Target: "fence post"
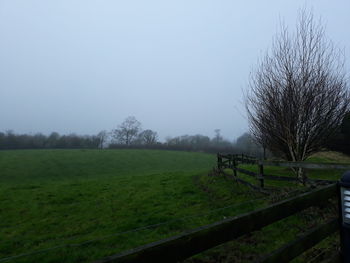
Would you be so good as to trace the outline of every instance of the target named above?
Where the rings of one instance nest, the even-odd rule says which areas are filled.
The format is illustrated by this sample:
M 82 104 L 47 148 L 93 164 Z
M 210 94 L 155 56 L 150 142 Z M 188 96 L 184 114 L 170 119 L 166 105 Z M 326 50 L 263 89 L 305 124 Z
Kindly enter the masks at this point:
M 221 153 L 217 153 L 217 166 L 218 170 L 221 170 L 222 164 L 222 158 L 220 154 Z
M 236 166 L 237 166 L 235 158 L 233 156 L 233 173 L 235 177 L 237 177 L 237 173 Z
M 350 253 L 349 249 L 350 245 L 350 171 L 346 171 L 342 176 L 342 177 L 338 183 L 339 205 L 339 221 L 340 231 L 341 255 L 342 262 L 346 263 L 350 263 Z
M 264 188 L 264 174 L 263 163 L 261 163 L 263 162 L 259 163 L 259 176 L 260 184 L 261 188 Z

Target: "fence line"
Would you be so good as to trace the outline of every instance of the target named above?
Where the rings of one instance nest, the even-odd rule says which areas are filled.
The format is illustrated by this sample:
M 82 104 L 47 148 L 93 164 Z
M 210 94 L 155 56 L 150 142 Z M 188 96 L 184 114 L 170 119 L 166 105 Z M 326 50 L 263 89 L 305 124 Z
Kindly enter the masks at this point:
M 208 249 L 221 244 L 248 233 L 261 229 L 263 227 L 294 214 L 311 206 L 317 205 L 321 202 L 324 202 L 337 195 L 337 188 L 335 183 L 310 192 L 288 199 L 258 210 L 238 216 L 229 218 L 218 222 L 189 231 L 186 233 L 155 242 L 97 261 L 95 263 L 105 263 L 118 262 L 122 263 L 141 262 L 176 262 L 187 258 Z
M 289 243 L 268 255 L 259 262 L 261 263 L 271 263 L 288 262 L 304 252 L 305 251 L 312 247 L 331 234 L 337 231 L 339 227 L 338 219 L 337 218 L 330 220 L 326 223 L 312 229 L 295 240 Z
M 330 163 L 322 163 L 304 162 L 300 162 L 278 161 L 273 161 L 259 160 L 255 157 L 242 154 L 219 154 L 217 155 L 218 159 L 218 163 L 220 163 L 220 158 L 222 164 L 230 163 L 229 159 L 230 160 L 236 159 L 236 163 L 237 162 L 249 164 L 255 164 L 269 166 L 275 166 L 295 168 L 318 169 L 350 169 L 350 165 L 348 164 Z M 222 159 L 226 159 L 227 160 L 222 160 Z
M 259 160 L 251 156 L 242 155 L 238 154 L 223 154 L 217 153 L 217 167 L 220 173 L 223 173 L 223 169 L 232 169 L 234 177 L 239 182 L 249 186 L 254 189 L 261 191 L 262 188 L 264 188 L 264 179 L 282 181 L 299 181 L 300 179 L 296 177 L 285 176 L 269 175 L 264 173 L 264 165 L 268 166 L 287 167 L 291 168 L 324 169 L 350 169 L 350 165 L 342 164 L 329 163 L 325 164 L 316 163 L 296 162 L 292 162 L 270 161 Z M 254 177 L 260 182 L 260 187 L 255 187 L 250 183 L 242 179 L 237 179 L 237 171 L 246 175 Z M 251 171 L 238 167 L 239 164 L 253 164 L 258 165 L 258 173 Z M 326 184 L 332 183 L 336 182 L 331 180 L 315 179 L 308 179 L 307 181 L 313 183 L 320 184 Z M 306 181 L 302 181 L 303 185 Z
M 224 172 L 221 173 L 226 177 L 227 177 L 236 181 L 253 189 L 254 190 L 261 192 L 261 193 L 269 195 L 270 193 L 266 191 L 260 187 L 256 186 L 255 185 L 240 178 L 236 176 L 228 174 Z
M 350 169 L 350 165 L 346 164 L 332 163 L 321 163 L 301 162 L 288 162 L 282 161 L 284 162 L 278 161 L 263 161 L 261 160 L 256 163 L 268 166 L 277 166 L 284 167 L 297 168 L 316 169 Z

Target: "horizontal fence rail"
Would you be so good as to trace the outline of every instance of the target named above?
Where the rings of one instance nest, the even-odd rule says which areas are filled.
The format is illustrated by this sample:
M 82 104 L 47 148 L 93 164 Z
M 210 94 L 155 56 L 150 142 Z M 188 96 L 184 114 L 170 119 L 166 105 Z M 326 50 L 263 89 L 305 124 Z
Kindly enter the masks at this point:
M 272 161 L 258 160 L 257 158 L 250 156 L 238 154 L 219 154 L 217 155 L 218 159 L 218 163 L 220 163 L 220 159 L 222 164 L 230 163 L 230 162 L 234 161 L 243 163 L 248 164 L 255 164 L 267 166 L 271 166 L 286 167 L 295 168 L 318 169 L 333 169 L 350 170 L 350 165 L 348 164 L 330 163 L 321 163 L 303 162 L 299 162 L 277 161 Z
M 319 163 L 299 162 L 289 162 L 271 161 L 258 161 L 258 164 L 261 164 L 267 166 L 277 166 L 284 167 L 297 168 L 316 169 L 342 169 L 347 170 L 345 169 L 350 169 L 350 165 L 346 164 L 328 163 Z
M 300 237 L 293 241 L 289 243 L 268 255 L 259 262 L 262 263 L 273 263 L 288 262 L 301 254 L 305 251 L 311 248 L 318 243 L 328 236 L 336 232 L 339 228 L 339 222 L 337 218 L 331 220 L 326 223 L 312 229 L 307 232 Z
M 350 165 L 346 164 L 332 163 L 320 163 L 298 162 L 276 161 L 271 161 L 259 160 L 256 158 L 242 154 L 223 154 L 217 153 L 217 167 L 219 172 L 223 173 L 224 169 L 232 169 L 233 174 L 237 181 L 244 184 L 249 186 L 255 190 L 258 188 L 264 188 L 265 183 L 264 182 L 265 179 L 269 180 L 282 181 L 298 181 L 303 184 L 309 183 L 313 184 L 324 185 L 336 182 L 331 180 L 317 179 L 313 179 L 305 177 L 298 178 L 298 177 L 272 175 L 264 174 L 264 166 L 272 166 L 293 168 L 314 169 L 338 169 L 342 170 L 349 169 L 350 171 Z M 252 184 L 242 179 L 238 179 L 237 172 L 254 177 L 260 181 L 260 186 L 256 188 L 257 187 L 252 187 Z M 251 171 L 238 167 L 239 164 L 253 164 L 258 165 L 258 173 Z
M 236 167 L 234 169 L 239 172 L 243 173 L 250 176 L 257 177 L 258 175 L 259 174 L 248 170 Z
M 265 194 L 269 194 L 270 193 L 265 191 L 260 187 L 256 186 L 253 184 L 244 180 L 239 178 L 236 176 L 223 172 L 222 174 L 226 177 L 234 180 L 255 190 L 261 192 Z
M 229 218 L 212 224 L 195 229 L 183 234 L 152 243 L 97 261 L 95 263 L 120 262 L 126 263 L 137 262 L 176 262 L 187 258 L 206 250 L 251 232 L 255 231 L 284 218 L 294 214 L 311 206 L 315 206 L 337 195 L 337 188 L 336 184 L 331 184 L 316 190 L 288 199 L 258 210 L 238 216 Z

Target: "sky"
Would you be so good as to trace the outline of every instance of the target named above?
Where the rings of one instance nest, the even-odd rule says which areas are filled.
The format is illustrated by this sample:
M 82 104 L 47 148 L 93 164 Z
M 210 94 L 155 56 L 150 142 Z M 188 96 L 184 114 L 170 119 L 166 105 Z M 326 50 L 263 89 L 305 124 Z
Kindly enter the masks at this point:
M 100 131 L 115 129 L 127 116 L 135 116 L 142 124 L 142 128 L 156 130 L 161 138 L 186 134 L 202 134 L 212 137 L 217 128 L 226 139 L 233 140 L 249 129 L 244 104 L 244 91 L 248 88 L 249 74 L 256 63 L 271 45 L 273 36 L 277 33 L 281 20 L 292 29 L 295 24 L 299 9 L 305 7 L 309 9 L 326 24 L 326 34 L 339 47 L 344 50 L 347 59 L 346 70 L 350 70 L 350 36 L 349 32 L 350 18 L 350 1 L 308 0 L 241 1 L 223 0 L 218 1 L 196 0 L 138 0 L 119 1 L 115 0 L 61 0 L 57 1 L 11 0 L 0 0 L 0 131 L 12 130 L 18 133 L 49 133 L 53 131 L 61 133 L 96 134 Z

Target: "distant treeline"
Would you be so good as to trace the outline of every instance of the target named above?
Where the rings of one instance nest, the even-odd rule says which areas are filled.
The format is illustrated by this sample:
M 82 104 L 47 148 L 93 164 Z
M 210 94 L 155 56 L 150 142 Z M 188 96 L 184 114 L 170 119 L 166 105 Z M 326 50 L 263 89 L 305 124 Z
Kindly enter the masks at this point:
M 211 138 L 207 136 L 199 134 L 195 135 L 185 135 L 173 137 L 167 137 L 164 143 L 159 141 L 157 132 L 149 129 L 141 130 L 141 123 L 137 121 L 135 117 L 128 117 L 124 122 L 119 125 L 117 129 L 110 131 L 102 131 L 95 135 L 77 135 L 75 134 L 63 135 L 53 132 L 49 135 L 45 135 L 40 133 L 32 135 L 26 134 L 16 134 L 12 131 L 0 132 L 0 149 L 67 149 L 88 148 L 95 149 L 100 148 L 123 149 L 153 149 L 176 150 L 192 151 L 232 153 L 242 153 L 259 157 L 263 157 L 264 153 L 268 156 L 273 155 L 269 152 L 264 150 L 260 145 L 256 144 L 250 134 L 246 133 L 242 135 L 235 141 L 230 141 L 222 137 L 219 129 L 215 129 L 215 136 Z M 344 119 L 338 133 L 330 139 L 327 148 L 345 153 L 350 154 L 350 112 Z
M 216 153 L 214 152 L 219 152 L 242 153 L 259 156 L 263 153 L 262 148 L 255 144 L 250 135 L 246 133 L 241 136 L 234 142 L 232 142 L 222 137 L 219 129 L 214 130 L 215 134 L 213 138 L 199 134 L 195 135 L 185 135 L 173 137 L 167 137 L 165 142 L 159 142 L 157 132 L 149 129 L 145 130 L 141 130 L 141 124 L 135 117 L 131 116 L 124 120 L 124 122 L 119 125 L 118 128 L 109 133 L 111 141 L 108 148 L 116 148 L 118 149 L 131 148 L 159 149 L 172 150 L 199 151 Z M 106 131 L 99 133 L 102 134 L 107 134 Z
M 239 137 L 235 142 L 231 142 L 222 138 L 217 129 L 215 137 L 211 138 L 200 134 L 194 135 L 186 135 L 166 138 L 165 142 L 159 142 L 157 136 L 152 139 L 142 139 L 145 133 L 141 132 L 141 136 L 137 136 L 127 144 L 125 142 L 116 140 L 111 133 L 103 131 L 93 136 L 72 134 L 66 135 L 61 135 L 57 132 L 53 132 L 49 135 L 45 135 L 40 133 L 32 135 L 28 134 L 17 134 L 12 131 L 0 132 L 0 149 L 4 150 L 9 149 L 76 149 L 85 148 L 96 149 L 100 148 L 119 149 L 150 149 L 173 150 L 196 151 L 215 153 L 217 152 L 238 153 L 243 153 L 251 155 L 262 155 L 262 149 L 254 143 L 250 135 L 246 133 Z M 151 132 L 145 132 L 149 135 Z
M 263 152 L 262 148 L 256 145 L 249 134 L 246 133 L 241 136 L 234 142 L 231 142 L 222 138 L 221 136 L 216 136 L 213 138 L 199 134 L 195 135 L 185 135 L 174 137 L 167 137 L 164 143 L 158 142 L 151 144 L 139 143 L 139 141 L 136 141 L 128 145 L 121 143 L 113 143 L 109 145 L 109 148 L 119 149 L 134 148 L 153 149 L 174 150 L 195 151 L 199 151 L 213 153 L 219 152 L 226 153 L 243 153 L 257 156 L 261 156 Z
M 74 134 L 64 135 L 59 135 L 56 131 L 47 136 L 40 133 L 32 135 L 26 134 L 16 134 L 12 131 L 8 131 L 6 132 L 0 132 L 0 149 L 34 149 L 57 148 L 98 148 L 101 143 L 99 136 L 83 136 Z

